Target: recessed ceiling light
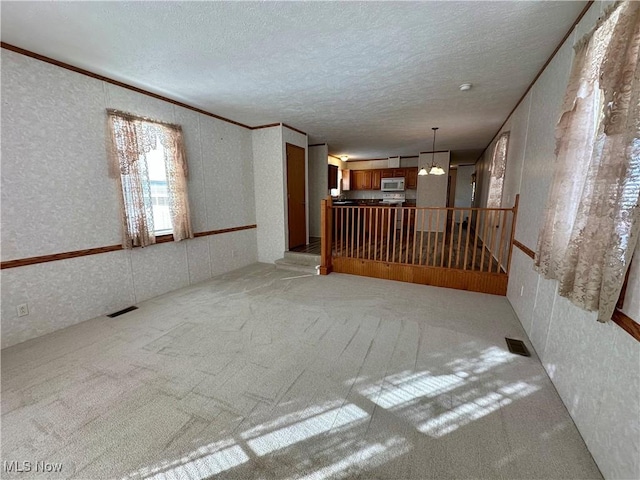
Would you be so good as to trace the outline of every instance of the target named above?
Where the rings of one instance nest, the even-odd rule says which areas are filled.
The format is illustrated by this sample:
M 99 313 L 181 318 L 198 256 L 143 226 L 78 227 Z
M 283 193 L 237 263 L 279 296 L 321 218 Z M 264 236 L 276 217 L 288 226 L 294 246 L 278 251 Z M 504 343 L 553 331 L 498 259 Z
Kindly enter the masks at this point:
M 342 155 L 340 158 L 341 160 L 346 162 L 348 159 L 349 158 L 348 155 Z
M 459 89 L 462 91 L 467 91 L 471 89 L 472 88 L 472 84 L 470 83 L 464 83 L 459 86 Z

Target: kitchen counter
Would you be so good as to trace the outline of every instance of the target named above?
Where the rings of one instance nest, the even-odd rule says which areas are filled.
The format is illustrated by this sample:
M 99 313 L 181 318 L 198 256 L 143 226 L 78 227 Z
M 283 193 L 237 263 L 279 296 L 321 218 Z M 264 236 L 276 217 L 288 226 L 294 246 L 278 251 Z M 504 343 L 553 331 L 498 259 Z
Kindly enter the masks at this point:
M 359 199 L 355 200 L 333 201 L 333 205 L 340 206 L 394 206 L 388 203 L 384 203 L 379 199 L 371 199 L 363 200 Z M 417 202 L 414 200 L 407 200 L 401 204 L 402 206 L 415 207 Z

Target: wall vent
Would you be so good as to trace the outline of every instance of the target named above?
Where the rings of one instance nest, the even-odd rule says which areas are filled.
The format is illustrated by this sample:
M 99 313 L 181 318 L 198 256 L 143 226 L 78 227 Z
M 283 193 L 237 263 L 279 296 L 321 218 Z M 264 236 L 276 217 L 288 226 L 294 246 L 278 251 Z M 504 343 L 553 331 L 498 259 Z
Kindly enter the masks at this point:
M 523 341 L 504 337 L 506 341 L 509 351 L 512 353 L 527 357 L 531 356 L 526 346 Z
M 139 308 L 135 306 L 131 306 L 113 313 L 107 315 L 108 317 L 113 318 L 124 314 L 137 309 Z

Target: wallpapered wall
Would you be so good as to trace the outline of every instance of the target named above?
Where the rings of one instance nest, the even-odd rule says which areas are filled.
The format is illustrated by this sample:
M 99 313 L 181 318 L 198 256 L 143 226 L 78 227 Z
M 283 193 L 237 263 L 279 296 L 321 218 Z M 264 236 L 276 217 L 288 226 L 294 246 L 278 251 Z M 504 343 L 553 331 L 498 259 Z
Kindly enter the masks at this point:
M 258 257 L 259 261 L 270 263 L 283 257 L 284 251 L 288 249 L 287 205 L 286 201 L 286 144 L 289 143 L 304 148 L 305 152 L 305 160 L 307 219 L 306 231 L 308 239 L 309 201 L 308 174 L 309 170 L 308 159 L 308 137 L 281 125 L 268 128 L 264 128 L 253 131 L 254 182 L 255 190 L 256 215 L 259 226 L 257 241 Z
M 253 170 L 252 131 L 125 89 L 2 49 L 2 54 L 2 232 L 2 261 L 116 244 L 121 242 L 117 185 L 107 174 L 105 109 L 109 107 L 183 125 L 190 171 L 189 196 L 195 231 L 207 231 L 256 223 Z M 257 258 L 256 229 L 129 250 L 2 270 L 2 348 L 130 305 L 161 294 L 255 262 Z M 16 305 L 28 302 L 30 315 L 17 318 Z
M 533 269 L 533 261 L 516 247 L 512 261 L 508 297 L 530 340 L 604 476 L 611 479 L 640 478 L 640 427 L 638 413 L 640 409 L 640 344 L 614 323 L 599 324 L 594 314 L 583 311 L 556 294 L 557 282 L 543 279 Z M 520 209 L 515 238 L 534 250 L 552 177 L 554 157 L 554 130 L 572 62 L 572 47 L 594 24 L 607 3 L 596 2 L 590 9 L 502 130 L 511 132 L 506 171 L 503 206 L 511 206 L 516 193 L 520 193 Z M 491 159 L 492 143 L 478 168 L 484 173 L 481 205 L 486 205 L 486 172 Z M 630 312 L 631 318 L 639 318 L 639 312 Z
M 262 262 L 273 262 L 277 259 L 281 258 L 285 249 L 285 228 L 283 207 L 285 198 L 283 189 L 284 181 L 284 176 L 282 150 L 282 126 L 253 130 L 253 145 L 256 206 L 256 217 L 260 227 L 257 232 L 258 254 L 258 260 Z
M 309 235 L 315 237 L 320 237 L 321 233 L 321 200 L 325 198 L 329 195 L 328 182 L 328 148 L 327 144 L 323 144 L 308 148 L 309 164 L 309 226 Z
M 432 175 L 422 176 L 418 176 L 417 196 L 416 203 L 417 207 L 446 207 L 447 199 L 448 173 L 440 176 Z M 433 158 L 436 164 L 443 168 L 445 172 L 449 172 L 450 156 L 450 152 L 436 152 Z M 421 153 L 419 159 L 419 169 L 423 166 L 429 167 L 432 162 L 432 153 Z M 437 227 L 435 218 L 432 231 L 443 231 L 445 227 L 446 219 L 443 214 Z M 425 222 L 425 230 L 430 227 Z

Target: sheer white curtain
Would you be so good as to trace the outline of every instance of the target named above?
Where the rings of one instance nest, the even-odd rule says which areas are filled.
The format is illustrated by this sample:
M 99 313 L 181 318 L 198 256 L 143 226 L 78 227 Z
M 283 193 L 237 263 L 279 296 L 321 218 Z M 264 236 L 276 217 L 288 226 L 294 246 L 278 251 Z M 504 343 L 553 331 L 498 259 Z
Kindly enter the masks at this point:
M 122 193 L 120 197 L 123 229 L 123 247 L 128 248 L 135 246 L 145 246 L 155 243 L 153 212 L 147 155 L 160 143 L 163 147 L 172 224 L 172 233 L 175 241 L 193 237 L 188 200 L 187 187 L 188 170 L 180 126 L 165 124 L 115 110 L 109 109 L 107 113 L 109 141 L 110 173 L 112 177 L 117 179 Z
M 504 132 L 499 137 L 494 148 L 490 170 L 490 175 L 487 204 L 487 208 L 501 208 L 506 162 L 509 137 L 509 132 Z
M 598 312 L 598 320 L 603 322 L 611 319 L 638 236 L 640 225 L 640 81 L 640 2 L 627 1 L 615 5 L 590 33 L 575 47 L 575 57 L 560 119 L 556 128 L 556 170 L 537 247 L 536 267 L 545 277 L 559 280 L 559 293 L 583 309 Z

